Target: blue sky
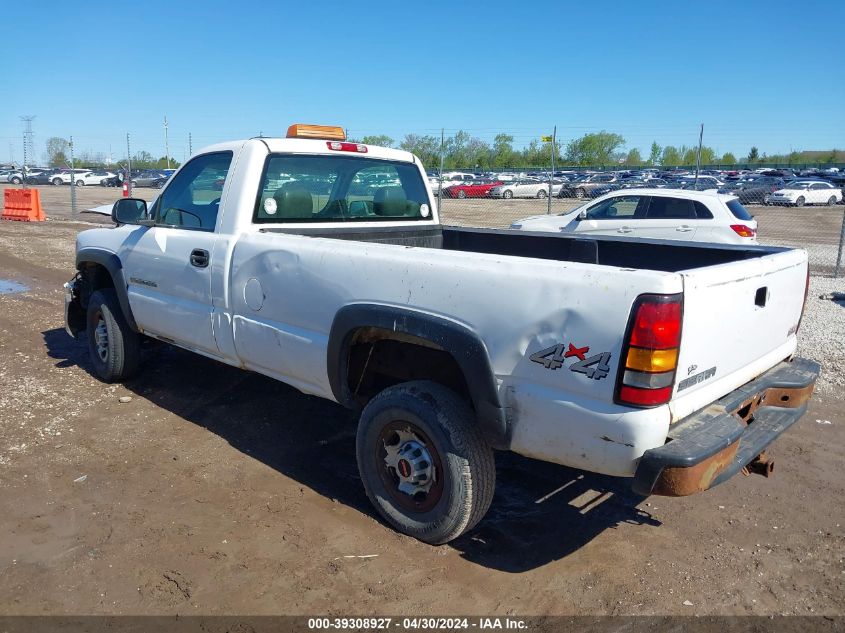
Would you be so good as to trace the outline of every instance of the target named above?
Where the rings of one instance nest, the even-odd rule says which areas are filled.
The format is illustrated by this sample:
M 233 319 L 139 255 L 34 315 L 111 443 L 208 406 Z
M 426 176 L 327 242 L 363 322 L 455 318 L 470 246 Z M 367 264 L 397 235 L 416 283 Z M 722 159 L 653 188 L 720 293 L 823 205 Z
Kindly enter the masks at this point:
M 6 18 L 0 45 L 5 62 L 0 85 L 0 161 L 22 158 L 22 115 L 34 115 L 36 158 L 41 159 L 47 137 L 73 135 L 77 149 L 124 157 L 126 132 L 131 134 L 132 150 L 164 155 L 163 116 L 168 116 L 171 155 L 181 161 L 188 149 L 188 133 L 192 133 L 194 150 L 208 143 L 258 135 L 283 135 L 290 122 L 340 124 L 354 136 L 385 133 L 398 140 L 406 133 L 435 134 L 463 129 L 488 141 L 499 131 L 513 134 L 519 147 L 557 127 L 562 141 L 601 129 L 618 132 L 647 155 L 650 143 L 695 145 L 700 122 L 705 124 L 705 144 L 743 156 L 752 144 L 769 153 L 845 147 L 845 82 L 843 78 L 845 1 L 693 2 L 418 2 L 362 0 L 355 2 L 270 2 L 205 0 L 201 2 L 86 3 L 42 2 Z

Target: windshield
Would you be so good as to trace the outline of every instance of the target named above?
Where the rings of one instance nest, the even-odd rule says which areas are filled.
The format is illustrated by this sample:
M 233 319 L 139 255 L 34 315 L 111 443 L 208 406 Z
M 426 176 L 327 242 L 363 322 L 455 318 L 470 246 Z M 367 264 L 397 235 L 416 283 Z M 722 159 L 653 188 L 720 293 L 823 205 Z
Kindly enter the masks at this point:
M 267 161 L 253 219 L 255 223 L 302 222 L 422 220 L 430 218 L 431 212 L 427 192 L 418 168 L 411 163 L 362 158 L 356 156 L 296 155 L 273 155 Z

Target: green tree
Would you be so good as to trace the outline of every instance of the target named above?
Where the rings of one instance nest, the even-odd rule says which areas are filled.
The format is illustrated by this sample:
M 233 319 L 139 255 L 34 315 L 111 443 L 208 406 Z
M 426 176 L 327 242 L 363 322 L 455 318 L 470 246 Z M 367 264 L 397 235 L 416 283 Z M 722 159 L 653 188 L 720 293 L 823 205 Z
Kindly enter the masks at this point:
M 64 166 L 67 162 L 67 154 L 69 147 L 69 143 L 66 139 L 59 137 L 49 137 L 46 142 L 46 147 L 49 165 L 52 167 L 59 167 Z
M 737 160 L 735 155 L 730 152 L 725 152 L 722 156 L 719 162 L 723 165 L 733 165 L 737 164 Z
M 626 165 L 633 166 L 638 166 L 643 164 L 643 160 L 641 154 L 637 148 L 632 148 L 627 154 L 624 161 Z
M 360 142 L 367 145 L 372 145 L 386 147 L 393 147 L 395 142 L 393 138 L 383 134 L 381 135 L 368 135 L 363 137 Z
M 621 135 L 604 131 L 597 133 L 588 134 L 573 140 L 567 145 L 565 157 L 568 162 L 576 165 L 593 166 L 606 165 L 610 163 L 615 152 L 626 143 Z
M 655 141 L 651 144 L 649 160 L 649 164 L 653 166 L 659 164 L 661 158 L 662 150 L 661 146 Z
M 661 165 L 669 167 L 678 166 L 682 164 L 682 157 L 678 149 L 673 146 L 667 146 L 662 149 Z
M 746 162 L 749 163 L 757 162 L 759 158 L 759 151 L 756 146 L 752 146 L 748 154 Z
M 423 163 L 424 167 L 430 170 L 435 170 L 439 169 L 440 163 L 440 139 L 433 136 L 422 136 L 414 134 L 407 134 L 399 145 L 400 148 L 416 155 Z
M 515 157 L 513 146 L 514 137 L 510 135 L 501 133 L 494 138 L 493 149 L 493 156 L 492 163 L 494 167 L 501 168 L 505 168 L 514 167 Z

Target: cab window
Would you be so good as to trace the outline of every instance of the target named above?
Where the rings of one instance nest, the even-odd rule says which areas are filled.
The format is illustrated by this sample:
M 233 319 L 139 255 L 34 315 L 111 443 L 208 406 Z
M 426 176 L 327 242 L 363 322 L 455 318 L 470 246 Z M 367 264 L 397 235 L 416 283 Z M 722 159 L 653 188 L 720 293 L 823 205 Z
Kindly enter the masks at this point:
M 164 190 L 155 205 L 152 214 L 156 221 L 156 225 L 189 229 L 211 231 L 215 229 L 222 189 L 232 161 L 233 152 L 221 152 L 198 156 L 186 164 L 173 178 Z
M 416 164 L 403 162 L 328 155 L 273 155 L 267 160 L 253 218 L 255 223 L 287 223 L 406 220 L 425 220 L 431 217 L 430 204 L 424 183 Z

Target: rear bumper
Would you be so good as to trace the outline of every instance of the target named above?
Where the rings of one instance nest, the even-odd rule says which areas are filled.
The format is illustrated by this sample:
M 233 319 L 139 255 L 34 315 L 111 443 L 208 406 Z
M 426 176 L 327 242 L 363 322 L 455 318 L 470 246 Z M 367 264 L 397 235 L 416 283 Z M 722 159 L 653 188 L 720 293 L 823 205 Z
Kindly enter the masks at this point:
M 782 362 L 764 374 L 670 428 L 667 444 L 644 452 L 637 466 L 632 489 L 642 495 L 684 496 L 709 489 L 730 478 L 753 461 L 776 439 L 803 416 L 820 370 L 818 363 L 802 358 L 796 358 L 790 362 Z

